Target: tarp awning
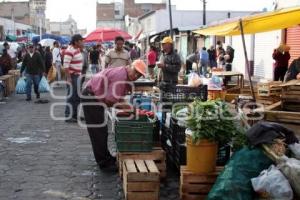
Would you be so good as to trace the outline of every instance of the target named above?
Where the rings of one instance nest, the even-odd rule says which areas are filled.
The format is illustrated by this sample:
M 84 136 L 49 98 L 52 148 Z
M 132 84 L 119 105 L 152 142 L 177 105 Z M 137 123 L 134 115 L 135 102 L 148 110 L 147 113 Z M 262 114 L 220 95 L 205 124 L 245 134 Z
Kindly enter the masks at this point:
M 276 11 L 269 12 L 243 17 L 241 18 L 242 20 L 245 35 L 246 34 L 251 34 L 270 31 L 275 30 L 288 28 L 300 24 L 300 6 L 294 7 L 276 10 Z M 223 23 L 194 31 L 195 33 L 203 35 L 212 35 L 221 36 L 240 35 L 241 33 L 240 28 L 239 19 L 232 21 Z

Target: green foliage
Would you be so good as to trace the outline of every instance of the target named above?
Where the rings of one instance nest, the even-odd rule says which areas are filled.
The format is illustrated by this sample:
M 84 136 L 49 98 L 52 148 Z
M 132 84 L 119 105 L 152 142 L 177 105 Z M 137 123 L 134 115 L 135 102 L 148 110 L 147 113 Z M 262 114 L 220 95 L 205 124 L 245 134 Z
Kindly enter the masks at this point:
M 243 133 L 242 129 L 238 128 L 237 124 L 235 122 L 236 119 L 234 117 L 231 113 L 228 106 L 225 102 L 218 100 L 214 100 L 203 102 L 199 100 L 195 100 L 191 105 L 189 109 L 190 109 L 190 114 L 187 121 L 187 126 L 192 132 L 192 139 L 194 143 L 204 139 L 219 143 L 220 144 L 226 144 L 234 140 L 233 138 L 237 137 L 237 140 L 235 140 L 237 143 L 242 142 L 244 133 Z

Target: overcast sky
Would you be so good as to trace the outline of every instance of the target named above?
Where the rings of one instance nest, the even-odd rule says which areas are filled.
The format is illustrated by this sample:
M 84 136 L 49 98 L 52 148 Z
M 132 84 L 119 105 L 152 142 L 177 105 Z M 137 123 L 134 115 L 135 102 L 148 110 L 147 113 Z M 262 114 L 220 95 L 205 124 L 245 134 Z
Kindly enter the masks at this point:
M 87 28 L 89 32 L 95 28 L 96 24 L 96 0 L 47 0 L 47 4 L 46 17 L 53 21 L 63 21 L 67 19 L 70 14 L 71 14 L 78 24 L 78 28 Z M 234 10 L 249 11 L 247 10 L 255 11 L 259 10 L 260 12 L 264 8 L 271 9 L 273 0 L 207 0 L 207 10 Z M 172 0 L 172 4 L 176 4 L 177 9 L 194 10 L 198 9 L 202 9 L 202 5 L 201 0 Z M 142 2 L 159 2 L 163 0 L 136 0 Z M 102 2 L 108 2 L 112 0 L 98 0 Z

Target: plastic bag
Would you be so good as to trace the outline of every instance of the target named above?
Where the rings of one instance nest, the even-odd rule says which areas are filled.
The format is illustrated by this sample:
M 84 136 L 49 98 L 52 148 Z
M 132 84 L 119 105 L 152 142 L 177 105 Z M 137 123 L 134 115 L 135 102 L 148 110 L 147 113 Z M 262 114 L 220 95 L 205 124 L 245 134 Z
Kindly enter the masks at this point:
M 207 200 L 253 200 L 255 193 L 253 190 L 251 183 L 251 178 L 257 177 L 260 173 L 262 171 L 268 168 L 273 163 L 271 159 L 266 156 L 262 150 L 258 148 L 252 149 L 245 147 L 239 151 L 235 152 L 228 163 L 225 167 L 224 171 L 219 175 L 213 187 L 207 197 Z
M 292 151 L 293 155 L 296 159 L 300 160 L 300 144 L 299 143 L 296 143 L 288 145 L 289 149 Z
M 16 87 L 16 93 L 19 94 L 26 94 L 26 79 L 25 77 L 21 77 L 18 81 Z
M 50 83 L 54 81 L 55 81 L 56 77 L 56 69 L 54 65 L 53 64 L 49 70 L 47 78 L 49 82 Z
M 254 178 L 251 179 L 252 185 L 254 189 L 257 193 L 265 194 L 266 193 L 267 194 L 267 198 L 276 199 L 282 199 L 289 200 L 293 199 L 293 191 L 288 181 L 282 173 L 273 165 L 272 164 L 268 170 L 266 170 L 262 171 L 260 175 L 258 177 Z
M 50 91 L 50 87 L 48 83 L 46 78 L 43 76 L 41 80 L 40 79 L 39 88 L 38 89 L 40 93 L 46 93 Z
M 199 75 L 194 72 L 193 72 L 189 74 L 188 81 L 188 86 L 193 87 L 197 87 L 201 85 L 202 83 L 202 81 Z
M 284 161 L 281 161 L 278 165 L 278 167 L 288 180 L 290 184 L 294 190 L 295 194 L 300 198 L 300 161 L 296 159 L 292 158 L 287 158 L 289 157 L 284 156 Z

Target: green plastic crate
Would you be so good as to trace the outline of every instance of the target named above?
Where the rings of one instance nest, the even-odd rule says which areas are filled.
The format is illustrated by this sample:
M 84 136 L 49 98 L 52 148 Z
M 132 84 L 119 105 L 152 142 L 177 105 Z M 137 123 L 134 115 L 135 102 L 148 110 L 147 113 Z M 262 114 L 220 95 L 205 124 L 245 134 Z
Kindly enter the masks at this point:
M 119 152 L 148 152 L 152 151 L 153 143 L 151 142 L 143 142 L 137 141 L 139 142 L 122 141 L 117 141 L 116 144 L 117 144 L 117 148 Z
M 125 121 L 120 121 L 116 122 L 115 126 L 116 138 L 117 147 L 118 151 L 122 152 L 126 151 L 141 152 L 150 151 L 152 150 L 153 142 L 153 132 L 155 125 L 153 122 L 147 121 L 144 122 L 132 120 L 131 121 L 127 121 L 123 120 Z

